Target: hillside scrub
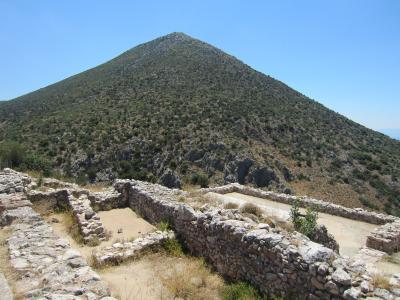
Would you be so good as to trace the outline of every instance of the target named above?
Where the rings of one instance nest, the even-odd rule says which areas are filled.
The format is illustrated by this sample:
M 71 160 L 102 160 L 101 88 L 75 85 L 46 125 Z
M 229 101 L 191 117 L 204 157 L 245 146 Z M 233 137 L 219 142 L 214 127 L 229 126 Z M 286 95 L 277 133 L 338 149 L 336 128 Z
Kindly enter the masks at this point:
M 400 215 L 400 143 L 360 125 L 330 110 L 275 79 L 256 71 L 237 59 L 212 46 L 180 33 L 174 33 L 138 46 L 102 65 L 47 87 L 12 100 L 0 102 L 0 143 L 13 140 L 28 149 L 40 166 L 31 162 L 25 168 L 47 168 L 47 162 L 59 172 L 68 177 L 79 177 L 81 182 L 108 181 L 117 178 L 128 178 L 158 182 L 166 169 L 170 168 L 183 183 L 192 182 L 203 187 L 230 182 L 252 184 L 276 191 L 302 193 L 350 206 L 367 205 Z M 20 164 L 20 151 L 12 158 L 5 154 L 7 164 Z M 359 194 L 367 196 L 369 202 L 359 202 Z
M 0 168 L 13 168 L 20 171 L 36 171 L 40 172 L 45 176 L 50 176 L 52 171 L 52 167 L 50 161 L 44 158 L 34 154 L 27 153 L 24 147 L 20 144 L 16 142 L 4 142 L 0 144 Z

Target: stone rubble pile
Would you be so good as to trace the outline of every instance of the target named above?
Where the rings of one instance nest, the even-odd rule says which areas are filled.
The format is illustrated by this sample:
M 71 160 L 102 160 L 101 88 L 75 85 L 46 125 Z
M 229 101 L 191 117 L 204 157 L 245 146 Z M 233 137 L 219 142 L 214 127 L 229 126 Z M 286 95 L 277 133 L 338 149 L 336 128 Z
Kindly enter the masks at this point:
M 69 199 L 69 204 L 72 212 L 78 224 L 80 231 L 85 243 L 93 242 L 106 240 L 106 232 L 104 227 L 100 220 L 100 218 L 91 207 L 91 203 L 86 195 L 82 195 L 77 198 L 70 194 Z
M 6 168 L 0 172 L 0 194 L 7 193 L 5 194 L 21 193 L 25 192 L 29 189 L 35 187 L 35 184 L 29 176 L 25 174 L 15 171 L 11 169 Z
M 303 235 L 284 233 L 265 224 L 261 224 L 228 218 L 231 212 L 219 209 L 196 211 L 188 205 L 178 201 L 183 192 L 166 189 L 158 185 L 132 180 L 117 180 L 114 186 L 127 200 L 130 207 L 150 222 L 154 224 L 164 221 L 169 221 L 178 237 L 192 253 L 203 257 L 215 267 L 220 274 L 233 280 L 243 280 L 249 282 L 263 292 L 275 295 L 286 294 L 287 297 L 294 296 L 310 299 L 357 299 L 371 297 L 377 297 L 371 299 L 395 299 L 397 290 L 390 291 L 373 287 L 371 275 L 366 272 L 365 265 L 359 264 L 354 266 L 331 250 L 311 241 Z
M 378 227 L 368 235 L 366 245 L 371 248 L 379 250 L 391 254 L 400 250 L 400 220 L 392 223 L 388 223 L 384 225 Z
M 118 264 L 124 261 L 131 259 L 137 258 L 150 250 L 155 250 L 161 248 L 166 241 L 175 237 L 174 231 L 169 230 L 167 231 L 157 231 L 149 233 L 141 237 L 129 242 L 121 242 L 115 243 L 111 246 L 99 249 L 94 253 L 95 264 L 100 266 L 109 263 L 114 264 Z

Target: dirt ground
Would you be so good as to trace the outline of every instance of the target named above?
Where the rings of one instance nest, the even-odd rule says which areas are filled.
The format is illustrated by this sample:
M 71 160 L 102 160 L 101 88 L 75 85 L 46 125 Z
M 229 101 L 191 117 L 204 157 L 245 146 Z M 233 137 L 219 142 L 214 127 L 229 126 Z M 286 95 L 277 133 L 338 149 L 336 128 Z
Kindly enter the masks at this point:
M 218 299 L 219 292 L 224 283 L 220 276 L 210 271 L 200 259 L 187 256 L 176 257 L 163 252 L 147 255 L 137 260 L 127 262 L 117 266 L 111 266 L 97 270 L 102 279 L 107 282 L 114 297 L 121 300 L 166 300 L 178 298 L 202 300 L 211 299 Z M 99 246 L 93 247 L 77 243 L 68 233 L 68 213 L 53 213 L 45 216 L 46 220 L 51 224 L 56 234 L 68 240 L 73 248 L 78 250 L 89 262 L 94 250 L 98 247 L 104 247 L 122 239 L 129 240 L 137 237 L 144 233 L 154 231 L 155 227 L 136 215 L 130 208 L 103 211 L 98 213 L 103 224 L 106 229 L 112 231 L 112 235 L 109 241 L 103 241 Z M 58 223 L 50 222 L 54 218 L 58 219 Z M 117 233 L 122 227 L 122 233 Z
M 86 245 L 79 244 L 68 234 L 68 230 L 66 222 L 67 215 L 64 213 L 53 213 L 46 216 L 47 220 L 52 226 L 57 235 L 68 240 L 73 248 L 78 249 L 86 259 L 89 259 L 93 252 L 97 247 L 101 247 L 108 246 L 120 240 L 130 240 L 138 237 L 141 235 L 155 230 L 154 226 L 147 222 L 142 218 L 138 217 L 136 213 L 129 208 L 124 208 L 122 209 L 115 209 L 108 211 L 97 212 L 101 221 L 106 230 L 110 232 L 111 236 L 108 241 L 101 242 L 99 246 L 95 247 L 90 247 Z M 60 221 L 58 223 L 50 222 L 54 218 Z M 118 229 L 122 229 L 122 233 L 118 233 Z
M 332 215 L 323 213 L 319 213 L 318 223 L 326 226 L 328 230 L 335 238 L 339 244 L 341 254 L 351 257 L 357 253 L 361 247 L 365 245 L 367 236 L 377 225 Z M 283 220 L 288 220 L 291 207 L 290 205 L 266 199 L 259 198 L 238 193 L 230 193 L 223 195 L 212 193 L 210 193 L 212 197 L 216 197 L 226 202 L 233 202 L 242 205 L 247 202 L 250 202 L 256 204 L 265 211 L 267 215 L 274 215 Z

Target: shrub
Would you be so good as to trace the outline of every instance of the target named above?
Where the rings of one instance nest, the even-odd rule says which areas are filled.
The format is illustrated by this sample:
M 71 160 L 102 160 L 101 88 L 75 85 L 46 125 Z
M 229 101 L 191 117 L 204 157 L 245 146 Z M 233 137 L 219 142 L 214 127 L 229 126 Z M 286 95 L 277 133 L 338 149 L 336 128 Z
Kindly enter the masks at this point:
M 312 236 L 315 231 L 317 227 L 317 223 L 318 215 L 317 211 L 309 207 L 306 209 L 306 213 L 307 214 L 303 215 L 300 213 L 299 204 L 299 200 L 297 199 L 296 198 L 292 205 L 291 211 L 290 212 L 290 216 L 295 229 L 296 230 L 300 232 L 309 237 Z
M 378 207 L 372 203 L 370 201 L 365 195 L 360 195 L 359 197 L 359 201 L 365 206 L 372 209 L 378 209 Z
M 190 182 L 193 184 L 197 184 L 201 186 L 203 188 L 207 188 L 209 184 L 209 180 L 207 176 L 205 174 L 199 173 L 195 173 L 191 175 Z
M 25 158 L 25 149 L 19 144 L 15 142 L 5 142 L 0 145 L 0 156 L 1 168 L 9 167 L 10 168 L 15 168 L 20 166 L 23 162 Z
M 30 154 L 25 157 L 23 165 L 27 170 L 31 170 L 38 171 L 42 172 L 44 176 L 50 176 L 52 173 L 52 167 L 51 162 L 45 159 L 44 158 L 34 154 Z
M 163 247 L 165 249 L 167 253 L 173 256 L 180 257 L 184 255 L 184 253 L 183 248 L 181 244 L 177 239 L 173 238 L 174 239 L 169 239 L 164 242 Z
M 171 227 L 168 221 L 162 221 L 157 225 L 157 229 L 161 231 L 166 231 L 171 229 Z

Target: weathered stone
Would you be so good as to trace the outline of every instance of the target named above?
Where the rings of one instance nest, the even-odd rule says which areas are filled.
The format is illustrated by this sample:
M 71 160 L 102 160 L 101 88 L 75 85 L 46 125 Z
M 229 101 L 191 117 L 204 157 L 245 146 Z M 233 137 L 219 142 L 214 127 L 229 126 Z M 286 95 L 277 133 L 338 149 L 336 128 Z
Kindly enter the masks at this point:
M 347 290 L 343 293 L 343 297 L 347 300 L 355 300 L 359 299 L 361 292 L 358 288 L 355 288 L 353 287 Z
M 335 282 L 345 286 L 351 285 L 351 276 L 341 268 L 339 268 L 332 274 L 332 278 Z

